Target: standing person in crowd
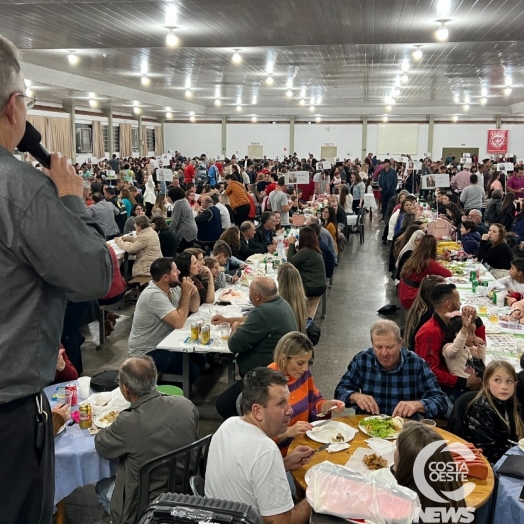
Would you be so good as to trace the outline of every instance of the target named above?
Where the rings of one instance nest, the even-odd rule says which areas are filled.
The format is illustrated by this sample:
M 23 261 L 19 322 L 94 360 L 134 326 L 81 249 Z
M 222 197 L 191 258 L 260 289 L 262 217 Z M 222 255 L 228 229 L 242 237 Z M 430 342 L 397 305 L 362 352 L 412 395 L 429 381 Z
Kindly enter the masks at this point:
M 381 210 L 383 215 L 382 219 L 385 220 L 385 215 L 390 198 L 393 196 L 398 184 L 398 179 L 397 172 L 391 166 L 390 160 L 386 159 L 383 164 L 383 167 L 378 176 L 378 184 L 382 191 L 382 199 Z
M 491 175 L 487 184 L 488 197 L 489 197 L 493 190 L 498 190 L 502 193 L 503 189 L 502 184 L 500 180 L 500 172 L 496 171 L 494 171 Z
M 35 101 L 25 96 L 26 90 L 18 52 L 11 42 L 0 36 L 0 195 L 3 204 L 0 209 L 0 257 L 2 268 L 0 279 L 2 292 L 9 298 L 0 304 L 1 331 L 0 338 L 0 361 L 3 372 L 0 381 L 0 490 L 2 494 L 1 520 L 8 523 L 48 524 L 52 520 L 54 485 L 54 445 L 51 408 L 42 389 L 54 380 L 67 295 L 78 302 L 96 299 L 105 295 L 110 288 L 113 269 L 109 252 L 102 232 L 89 216 L 82 198 L 83 192 L 82 178 L 76 175 L 66 159 L 55 152 L 51 155 L 48 175 L 15 158 L 14 153 L 26 130 L 27 104 Z
M 458 173 L 452 178 L 450 183 L 453 190 L 457 190 L 460 193 L 468 186 L 471 184 L 470 178 L 471 174 L 471 163 L 464 163 L 462 170 Z
M 281 218 L 280 225 L 285 228 L 290 228 L 289 211 L 291 206 L 290 206 L 287 193 L 287 186 L 285 183 L 285 177 L 279 177 L 276 189 L 271 194 L 269 198 L 271 208 L 273 212 L 279 212 Z
M 120 193 L 120 197 L 126 208 L 127 213 L 128 217 L 131 216 L 132 209 L 136 202 L 129 189 L 122 189 Z
M 518 378 L 513 366 L 506 361 L 494 360 L 488 365 L 483 376 L 482 387 L 469 406 L 466 415 L 465 425 L 467 440 L 482 450 L 487 459 L 493 465 L 499 460 L 512 445 L 511 440 L 518 441 L 524 437 L 524 427 L 521 407 L 518 403 L 516 394 Z
M 184 190 L 180 188 L 170 188 L 168 191 L 168 201 L 175 205 L 173 206 L 171 222 L 169 226 L 176 236 L 179 244 L 179 250 L 182 251 L 192 246 L 196 239 L 198 230 L 195 222 L 193 213 L 189 204 L 185 196 Z
M 398 290 L 399 297 L 402 307 L 407 310 L 410 309 L 419 289 L 421 281 L 428 275 L 439 275 L 446 278 L 452 276 L 451 272 L 436 262 L 437 252 L 437 239 L 432 235 L 427 235 L 422 238 L 410 257 L 405 263 L 400 274 L 401 278 Z
M 484 202 L 485 196 L 485 191 L 483 185 L 478 183 L 478 175 L 474 174 L 470 174 L 470 185 L 465 188 L 462 192 L 460 196 L 460 201 L 464 208 L 465 214 L 468 214 L 470 210 L 475 209 L 481 211 Z
M 517 168 L 513 175 L 508 178 L 506 185 L 506 192 L 514 194 L 516 198 L 524 198 L 524 170 Z
M 166 216 L 166 212 L 164 208 L 166 201 L 165 195 L 161 193 L 159 194 L 158 194 L 156 198 L 155 203 L 151 211 L 151 216 L 154 217 L 161 217 L 165 218 Z
M 151 217 L 151 213 L 154 206 L 156 200 L 155 185 L 154 180 L 152 175 L 146 174 L 144 176 L 143 201 L 146 207 L 146 216 Z
M 225 195 L 229 196 L 231 206 L 235 213 L 235 223 L 239 228 L 242 223 L 248 219 L 251 203 L 249 196 L 243 184 L 235 179 L 233 175 L 225 175 L 226 184 Z
M 405 263 L 411 256 L 413 252 L 419 244 L 421 240 L 426 234 L 420 229 L 418 225 L 413 225 L 408 228 L 403 236 L 402 243 L 404 244 L 397 255 L 393 273 L 393 277 L 396 282 L 400 280 L 403 267 Z M 396 240 L 398 244 L 400 239 Z
M 501 207 L 500 216 L 498 222 L 503 225 L 508 232 L 512 230 L 512 227 L 515 220 L 516 212 L 516 207 L 514 203 L 515 199 L 515 193 L 507 193 L 502 202 Z
M 361 208 L 363 206 L 365 190 L 365 185 L 358 173 L 352 172 L 350 176 L 350 180 L 351 184 L 349 189 L 352 199 L 352 212 L 356 214 Z
M 485 213 L 485 220 L 488 225 L 494 223 L 500 223 L 501 216 L 502 200 L 502 191 L 497 189 L 496 189 L 491 192 L 491 198 L 487 201 Z
M 350 192 L 347 185 L 343 184 L 341 187 L 339 192 L 338 197 L 339 204 L 342 210 L 347 214 L 354 214 L 353 205 L 353 200 L 354 202 L 353 196 Z
M 513 253 L 511 249 L 507 244 L 505 240 L 506 234 L 506 230 L 504 226 L 497 223 L 491 224 L 487 234 L 482 235 L 477 257 L 480 262 L 489 264 L 490 270 L 495 278 L 500 278 L 507 276 L 513 259 Z

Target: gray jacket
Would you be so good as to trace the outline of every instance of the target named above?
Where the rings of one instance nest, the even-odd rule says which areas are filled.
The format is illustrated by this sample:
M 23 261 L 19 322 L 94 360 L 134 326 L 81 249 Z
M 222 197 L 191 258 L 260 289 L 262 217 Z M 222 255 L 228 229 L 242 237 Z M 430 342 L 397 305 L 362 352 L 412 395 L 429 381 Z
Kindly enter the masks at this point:
M 119 210 L 110 202 L 103 200 L 88 207 L 87 212 L 98 224 L 104 232 L 106 237 L 115 235 L 120 233 L 119 227 L 116 223 L 115 218 L 119 214 Z
M 156 392 L 141 397 L 129 408 L 121 412 L 113 424 L 99 432 L 95 437 L 95 447 L 98 453 L 105 458 L 119 460 L 115 486 L 111 501 L 111 521 L 120 524 L 135 524 L 137 518 L 139 473 L 141 466 L 150 460 L 190 444 L 197 440 L 198 413 L 191 401 L 182 396 L 167 396 Z M 165 482 L 167 477 L 165 473 L 159 478 L 153 474 L 151 479 L 150 501 L 159 494 L 166 491 Z
M 175 201 L 173 205 L 171 221 L 169 228 L 174 231 L 178 242 L 182 240 L 191 241 L 196 240 L 197 236 L 197 227 L 191 207 L 186 198 Z
M 2 269 L 0 283 L 3 299 L 0 303 L 0 318 L 3 326 L 0 332 L 0 404 L 37 393 L 54 379 L 67 295 L 75 302 L 90 300 L 104 296 L 110 287 L 112 276 L 112 264 L 105 241 L 96 223 L 88 216 L 82 199 L 76 196 L 58 197 L 57 188 L 50 178 L 26 163 L 22 163 L 0 145 L 0 265 Z

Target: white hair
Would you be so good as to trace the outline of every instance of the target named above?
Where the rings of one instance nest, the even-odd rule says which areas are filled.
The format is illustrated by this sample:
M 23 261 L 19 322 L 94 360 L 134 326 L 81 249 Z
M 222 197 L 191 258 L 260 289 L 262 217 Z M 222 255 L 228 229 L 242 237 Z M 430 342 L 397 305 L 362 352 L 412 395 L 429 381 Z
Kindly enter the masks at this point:
M 18 51 L 12 43 L 4 37 L 0 36 L 0 103 L 3 108 L 12 94 L 16 92 L 25 93 L 25 88 Z

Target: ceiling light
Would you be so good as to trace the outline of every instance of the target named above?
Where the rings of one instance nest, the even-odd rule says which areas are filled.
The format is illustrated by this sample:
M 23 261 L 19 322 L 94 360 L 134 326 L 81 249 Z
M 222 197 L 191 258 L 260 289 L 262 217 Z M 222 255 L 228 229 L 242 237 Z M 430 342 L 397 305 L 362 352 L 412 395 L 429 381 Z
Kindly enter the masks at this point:
M 190 91 L 189 89 L 185 91 L 185 95 L 187 98 L 191 98 L 193 94 L 191 90 Z
M 312 113 L 313 112 L 315 111 L 315 108 L 312 104 L 309 109 Z
M 317 105 L 320 105 L 322 100 L 321 96 L 318 96 L 316 102 Z
M 286 93 L 286 97 L 291 98 L 293 96 L 293 92 L 290 90 L 289 89 Z
M 172 29 L 167 33 L 166 38 L 166 45 L 170 47 L 174 47 L 177 46 L 178 42 L 178 38 Z
M 273 60 L 269 60 L 267 64 L 266 71 L 269 74 L 267 75 L 271 75 L 273 72 L 274 66 L 274 62 Z
M 236 103 L 237 105 L 241 105 L 242 104 L 242 100 L 240 95 L 239 97 L 238 95 Z
M 137 100 L 133 101 L 133 106 L 138 106 L 139 105 L 139 101 L 135 101 Z
M 401 78 L 401 82 L 404 84 L 406 84 L 408 82 L 409 78 L 407 74 L 404 74 Z
M 442 41 L 446 41 L 448 39 L 449 35 L 449 31 L 445 24 L 446 23 L 442 23 L 436 32 L 436 36 L 438 40 Z
M 511 87 L 507 87 L 504 91 L 504 93 L 507 97 L 508 96 L 512 93 L 512 91 Z
M 286 84 L 286 86 L 289 90 L 290 89 L 293 87 L 293 78 L 291 78 L 293 77 L 289 78 Z
M 242 57 L 238 51 L 237 51 L 233 54 L 232 59 L 233 63 L 238 64 L 240 64 L 242 61 Z
M 134 107 L 133 112 L 134 110 L 134 113 L 138 115 L 139 114 L 141 113 L 141 109 L 138 107 Z
M 140 71 L 142 75 L 146 75 L 148 72 L 148 65 L 147 60 L 143 59 L 141 62 L 141 69 Z
M 388 112 L 392 110 L 392 106 L 390 105 L 389 104 L 386 108 L 386 109 Z
M 268 76 L 266 79 L 266 84 L 271 85 L 273 85 L 274 81 L 273 77 L 272 76 Z
M 481 95 L 484 97 L 488 95 L 488 91 L 487 88 L 483 87 L 481 90 Z
M 306 88 L 304 87 L 302 87 L 300 92 L 300 96 L 301 98 L 305 98 L 306 94 Z
M 454 103 L 458 104 L 459 102 L 460 104 L 460 99 L 458 95 L 455 95 L 454 98 Z
M 406 59 L 404 59 L 401 65 L 401 69 L 404 73 L 408 72 L 410 68 L 410 64 L 408 60 Z
M 466 111 L 468 111 L 470 108 L 469 104 L 464 104 L 463 106 L 463 110 Z
M 215 99 L 215 103 L 214 101 L 215 106 L 221 106 L 221 102 L 220 99 L 216 98 L 218 99 Z
M 470 103 L 470 97 L 469 95 L 465 95 L 465 103 L 468 104 Z
M 27 88 L 25 93 L 27 97 L 32 97 L 34 95 L 34 91 L 32 90 L 33 89 Z
M 243 108 L 239 105 L 237 105 L 236 109 L 239 113 L 242 109 Z
M 191 115 L 189 119 L 191 123 L 192 122 L 195 122 L 196 118 L 195 120 L 195 116 Z
M 511 76 L 507 76 L 505 79 L 505 85 L 509 87 L 512 86 L 512 78 Z
M 76 65 L 78 62 L 78 57 L 76 54 L 72 53 L 71 52 L 68 56 L 68 60 L 71 65 Z
M 310 99 L 310 105 L 314 105 L 315 103 L 315 98 L 313 95 Z
M 396 89 L 392 90 L 392 96 L 394 97 L 398 97 L 400 95 L 400 91 L 399 89 Z
M 389 117 L 385 116 L 382 118 L 382 122 L 386 123 L 387 121 L 388 123 L 388 118 Z
M 171 107 L 170 106 L 166 106 L 165 109 L 167 112 L 171 111 Z
M 90 107 L 95 108 L 98 106 L 98 101 L 93 99 L 90 99 L 89 102 Z
M 456 115 L 455 115 L 452 117 L 452 121 L 455 122 L 459 121 L 458 120 L 458 116 Z
M 92 99 L 95 98 L 96 98 L 96 94 L 93 92 L 89 92 L 88 95 L 88 97 Z
M 251 119 L 251 120 L 253 123 L 257 122 L 257 117 L 255 116 L 254 115 Z
M 413 59 L 417 61 L 419 61 L 422 59 L 423 55 L 423 54 L 422 50 L 418 47 L 417 48 L 412 54 Z
M 190 116 L 194 116 L 195 114 L 195 112 L 194 111 L 190 111 L 189 114 Z
M 31 81 L 27 79 L 24 80 L 24 81 L 26 88 L 30 87 L 31 83 Z
M 257 97 L 255 94 L 252 98 L 252 105 L 256 105 L 257 103 Z
M 142 85 L 147 86 L 149 86 L 151 82 L 151 81 L 147 76 L 143 76 L 142 75 L 141 80 Z
M 319 123 L 321 122 L 321 117 L 319 116 L 316 117 L 316 122 Z
M 304 99 L 301 99 L 299 103 L 301 106 L 304 106 L 306 103 Z
M 486 105 L 487 101 L 487 98 L 484 97 L 480 99 L 480 104 L 482 105 Z
M 166 114 L 166 118 L 169 119 L 173 118 L 172 117 L 172 113 L 168 112 Z

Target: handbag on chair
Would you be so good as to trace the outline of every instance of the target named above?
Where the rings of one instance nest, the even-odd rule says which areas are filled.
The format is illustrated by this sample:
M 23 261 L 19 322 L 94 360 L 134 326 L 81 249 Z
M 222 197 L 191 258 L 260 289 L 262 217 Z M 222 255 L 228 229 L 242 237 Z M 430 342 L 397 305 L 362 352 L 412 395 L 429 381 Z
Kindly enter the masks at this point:
M 452 236 L 453 230 L 452 224 L 442 219 L 438 219 L 428 223 L 427 228 L 427 234 L 435 236 L 439 241 L 445 237 L 449 237 L 448 238 Z

